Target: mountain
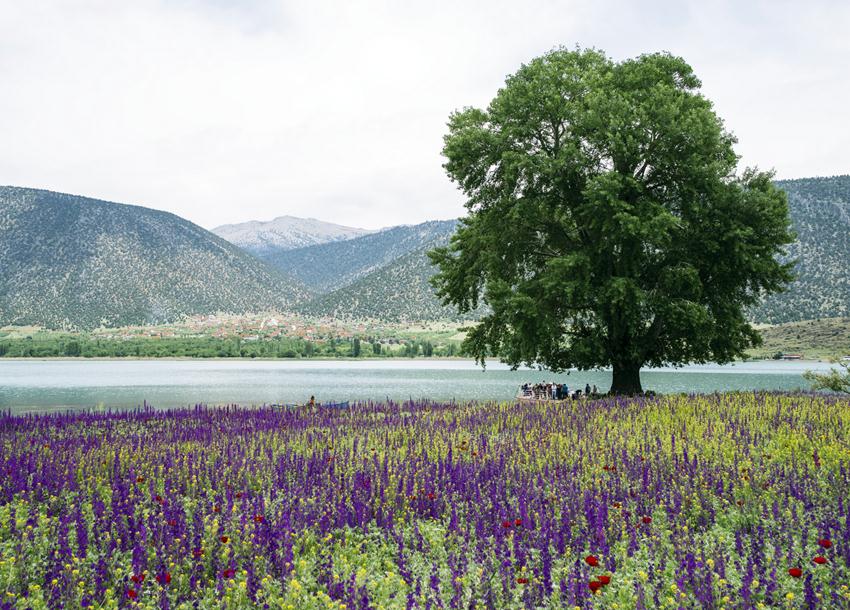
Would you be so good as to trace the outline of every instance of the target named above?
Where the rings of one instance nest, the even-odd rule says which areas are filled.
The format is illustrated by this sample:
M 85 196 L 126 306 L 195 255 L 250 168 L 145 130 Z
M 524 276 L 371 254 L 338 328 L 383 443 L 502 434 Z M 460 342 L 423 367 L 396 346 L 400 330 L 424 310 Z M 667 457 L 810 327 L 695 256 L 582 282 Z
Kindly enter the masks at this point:
M 797 260 L 796 273 L 798 278 L 790 284 L 786 292 L 769 297 L 750 313 L 754 321 L 774 324 L 813 319 L 850 316 L 850 175 L 831 177 L 778 181 L 777 185 L 784 189 L 788 195 L 790 215 L 798 240 L 788 248 L 788 258 Z
M 296 241 L 295 232 L 280 231 L 263 243 L 259 236 L 242 250 L 218 236 L 170 213 L 33 189 L 0 187 L 0 324 L 91 327 L 169 321 L 187 314 L 221 312 L 244 313 L 273 309 L 298 311 L 313 316 L 345 318 L 372 318 L 401 322 L 459 318 L 453 309 L 441 306 L 427 281 L 435 273 L 425 252 L 449 241 L 458 221 L 433 221 L 411 226 L 400 226 L 346 238 L 348 228 L 321 222 L 297 234 L 306 239 L 333 239 L 324 243 L 284 250 Z M 850 317 L 850 175 L 777 182 L 788 194 L 791 219 L 798 238 L 788 249 L 788 257 L 797 261 L 797 280 L 782 294 L 772 296 L 749 313 L 755 322 L 776 324 L 802 320 Z M 250 227 L 273 223 L 246 223 L 230 227 Z M 249 254 L 252 248 L 262 260 Z M 253 235 L 272 235 L 258 230 Z
M 394 227 L 349 240 L 327 243 L 294 250 L 273 252 L 260 256 L 274 267 L 290 272 L 314 293 L 328 293 L 350 285 L 360 279 L 387 266 L 406 254 L 419 250 L 436 240 L 447 239 L 455 231 L 457 220 L 427 222 L 415 225 Z
M 349 227 L 321 221 L 311 218 L 304 219 L 291 216 L 282 216 L 268 222 L 254 221 L 236 224 L 222 225 L 211 230 L 216 235 L 254 254 L 267 254 L 272 252 L 289 250 L 314 245 L 355 238 L 372 232 L 364 229 Z
M 356 319 L 373 318 L 391 322 L 404 322 L 434 320 L 465 320 L 477 318 L 480 312 L 459 316 L 455 308 L 443 306 L 435 296 L 429 282 L 435 270 L 425 252 L 448 243 L 452 232 L 448 232 L 436 236 L 421 246 L 397 258 L 388 264 L 365 275 L 348 285 L 327 294 L 320 295 L 298 308 L 305 315 L 327 316 L 339 319 Z
M 42 190 L 0 186 L 0 324 L 35 324 L 50 327 L 72 326 L 82 328 L 171 321 L 186 314 L 257 311 L 288 308 L 291 303 L 308 298 L 304 287 L 209 231 L 170 213 Z

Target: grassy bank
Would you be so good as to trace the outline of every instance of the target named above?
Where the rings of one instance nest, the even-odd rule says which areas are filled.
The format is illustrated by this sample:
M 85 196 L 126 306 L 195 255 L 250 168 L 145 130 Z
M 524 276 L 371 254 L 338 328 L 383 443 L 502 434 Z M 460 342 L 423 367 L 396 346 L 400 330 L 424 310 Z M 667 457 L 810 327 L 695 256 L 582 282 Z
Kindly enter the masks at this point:
M 765 344 L 749 352 L 752 357 L 771 358 L 778 354 L 803 354 L 806 360 L 820 360 L 850 356 L 850 318 L 829 318 L 824 319 L 790 323 L 760 328 Z

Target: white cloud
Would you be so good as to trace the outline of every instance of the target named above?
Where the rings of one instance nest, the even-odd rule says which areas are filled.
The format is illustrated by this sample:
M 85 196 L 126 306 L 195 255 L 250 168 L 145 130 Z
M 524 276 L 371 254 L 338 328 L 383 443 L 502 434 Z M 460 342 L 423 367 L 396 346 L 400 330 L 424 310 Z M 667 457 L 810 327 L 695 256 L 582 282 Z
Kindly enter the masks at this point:
M 462 197 L 444 175 L 439 152 L 449 111 L 467 105 L 485 105 L 518 64 L 559 44 L 597 46 L 617 58 L 663 49 L 686 57 L 704 81 L 704 89 L 739 140 L 743 163 L 776 168 L 781 178 L 850 172 L 850 126 L 847 117 L 850 10 L 842 2 L 717 2 L 509 1 L 404 3 L 384 1 L 138 0 L 133 2 L 0 0 L 0 183 L 32 186 L 166 209 L 206 226 L 290 214 L 320 218 L 368 228 L 462 215 Z

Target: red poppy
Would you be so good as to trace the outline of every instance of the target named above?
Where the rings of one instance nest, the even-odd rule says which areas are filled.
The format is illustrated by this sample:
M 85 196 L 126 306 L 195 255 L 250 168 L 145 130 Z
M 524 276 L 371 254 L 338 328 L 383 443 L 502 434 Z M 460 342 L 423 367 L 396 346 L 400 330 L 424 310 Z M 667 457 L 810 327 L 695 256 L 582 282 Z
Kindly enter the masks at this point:
M 832 544 L 831 540 L 824 538 L 825 539 L 820 539 L 818 542 L 819 545 L 824 548 L 827 549 L 831 548 Z
M 605 574 L 607 575 L 603 575 L 599 576 L 598 580 L 600 581 L 602 585 L 607 585 L 609 584 L 611 579 L 610 575 Z
M 586 563 L 591 566 L 595 567 L 599 565 L 599 561 L 597 557 L 593 555 L 588 555 L 585 559 Z
M 254 516 L 254 521 L 257 523 L 262 523 L 264 520 L 264 516 L 259 514 Z
M 214 505 L 212 510 L 213 510 L 214 513 L 220 513 L 221 511 L 221 510 L 220 506 L 216 505 Z
M 241 492 L 237 492 L 235 495 L 235 496 L 237 499 L 241 499 L 243 494 Z
M 818 555 L 813 558 L 814 563 L 819 564 L 817 565 L 822 565 L 827 563 L 827 558 L 821 555 Z
M 156 495 L 154 499 L 156 503 L 163 504 L 164 502 L 163 498 L 159 495 Z
M 515 526 L 519 527 L 523 525 L 523 521 L 521 518 L 517 518 L 514 522 Z
M 800 578 L 802 574 L 802 570 L 798 567 L 793 567 L 788 570 L 789 575 L 795 578 Z
M 143 574 L 139 574 L 131 576 L 132 583 L 133 582 L 137 584 L 143 583 L 145 579 L 145 574 L 141 573 Z
M 193 555 L 196 559 L 202 557 L 204 553 L 203 549 L 199 547 L 194 549 L 193 550 Z
M 228 536 L 221 536 L 220 538 L 221 542 L 226 544 L 229 540 Z
M 593 580 L 588 583 L 588 585 L 591 591 L 595 593 L 598 590 L 602 587 L 602 583 L 597 580 Z
M 131 589 L 127 590 L 126 594 L 129 599 L 134 600 L 137 598 L 138 594 L 134 589 Z
M 528 578 L 520 577 L 516 579 L 516 582 L 519 584 L 527 584 L 529 583 L 529 579 Z
M 511 521 L 507 520 L 506 520 L 502 522 L 502 524 L 503 528 L 508 529 L 512 526 L 512 525 Z
M 222 573 L 222 577 L 229 579 L 234 577 L 235 575 L 235 570 L 233 569 L 225 569 Z
M 166 573 L 156 575 L 156 579 L 159 584 L 169 584 L 171 581 L 171 576 L 170 572 L 164 572 Z
M 435 494 L 433 493 L 428 493 L 427 497 L 428 497 L 429 500 L 434 500 L 435 498 Z
M 177 520 L 173 519 L 169 519 L 171 520 L 168 520 L 168 525 L 172 527 L 176 527 L 177 525 Z
M 646 516 L 642 517 L 642 522 L 645 524 L 649 524 L 652 522 L 652 518 L 649 516 Z

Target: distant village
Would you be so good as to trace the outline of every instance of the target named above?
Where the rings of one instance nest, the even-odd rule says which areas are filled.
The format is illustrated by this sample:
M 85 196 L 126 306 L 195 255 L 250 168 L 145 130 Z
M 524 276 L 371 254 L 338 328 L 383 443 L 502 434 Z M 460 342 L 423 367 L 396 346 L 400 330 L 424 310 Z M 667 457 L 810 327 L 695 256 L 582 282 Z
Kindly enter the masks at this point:
M 373 337 L 388 345 L 400 344 L 421 334 L 431 332 L 447 335 L 457 335 L 459 325 L 451 323 L 434 323 L 415 328 L 405 325 L 382 322 L 354 321 L 348 322 L 330 318 L 313 319 L 290 313 L 268 312 L 257 314 L 215 314 L 190 316 L 179 322 L 159 325 L 129 326 L 118 328 L 101 328 L 90 333 L 92 338 L 113 340 L 195 338 L 239 339 L 244 342 L 248 342 L 281 338 L 318 342 L 333 340 L 350 340 L 356 338 Z

